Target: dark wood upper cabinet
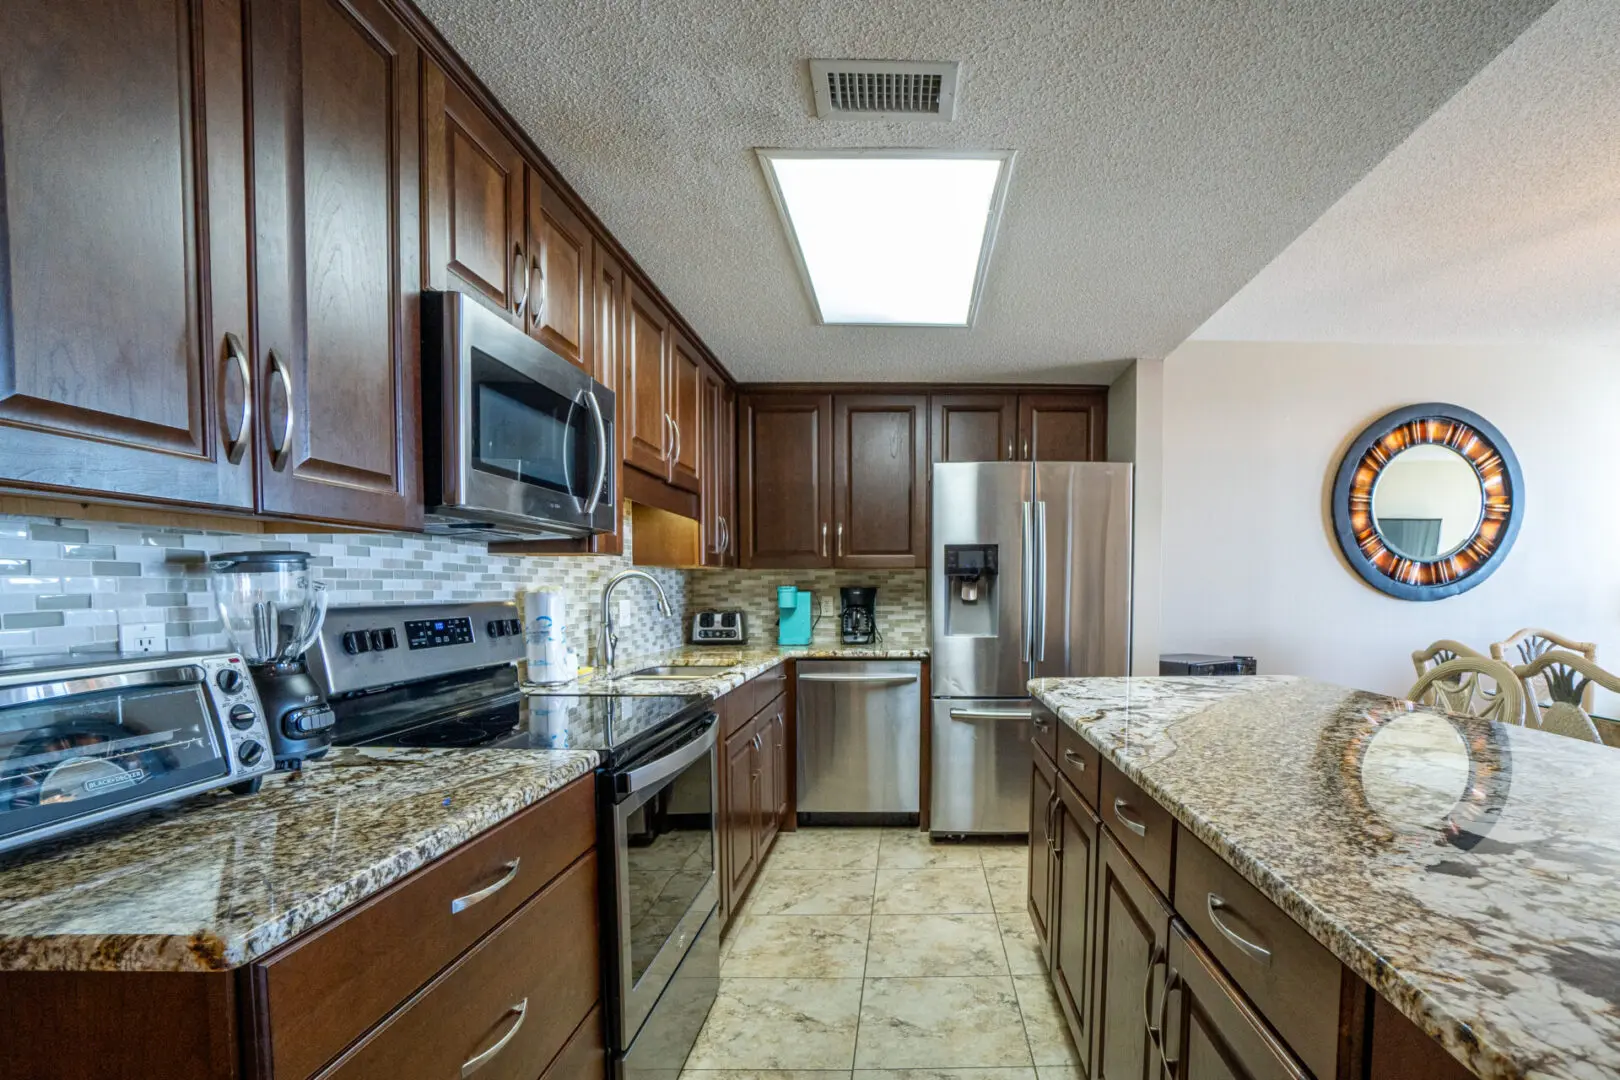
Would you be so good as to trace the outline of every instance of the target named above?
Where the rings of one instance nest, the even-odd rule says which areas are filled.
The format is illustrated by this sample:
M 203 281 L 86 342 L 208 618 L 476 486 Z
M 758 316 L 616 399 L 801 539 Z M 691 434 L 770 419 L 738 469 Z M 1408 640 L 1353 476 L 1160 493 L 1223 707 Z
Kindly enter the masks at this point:
M 593 236 L 569 201 L 536 171 L 528 169 L 528 296 L 525 319 L 528 332 L 554 351 L 607 384 L 596 371 L 597 363 L 593 347 L 592 261 Z
M 832 566 L 831 521 L 833 510 L 833 398 L 828 394 L 771 393 L 740 396 L 739 471 L 740 565 L 750 568 L 815 568 Z
M 610 533 L 596 535 L 591 541 L 593 553 L 623 554 L 623 465 L 626 399 L 624 388 L 624 367 L 626 278 L 623 267 L 602 242 L 593 240 L 593 275 L 592 298 L 594 310 L 593 339 L 596 379 L 615 391 L 617 421 L 615 425 L 613 466 L 616 478 L 614 488 L 621 496 L 614 510 L 614 530 Z
M 1013 394 L 967 394 L 936 394 L 931 397 L 931 460 L 935 462 L 979 462 L 1015 460 L 1018 421 L 1017 396 Z
M 702 539 L 700 557 L 700 565 L 717 567 L 735 565 L 734 523 L 735 519 L 735 393 L 714 368 L 705 363 L 701 372 L 702 485 L 700 528 Z
M 520 152 L 495 123 L 441 68 L 430 62 L 423 65 L 424 148 L 427 219 L 427 284 L 434 289 L 465 291 L 516 317 L 525 311 L 529 266 L 525 228 L 525 162 Z
M 1092 1076 L 1096 1080 L 1160 1080 L 1160 1050 L 1157 1032 L 1148 1025 L 1156 1024 L 1168 956 L 1171 913 L 1166 903 L 1106 830 L 1101 830 L 1096 891 Z
M 1312 1073 L 1289 1051 L 1186 928 L 1178 921 L 1173 927 L 1169 950 L 1169 978 L 1163 1035 L 1167 1074 L 1182 1080 L 1311 1080 Z
M 0 461 L 0 478 L 10 485 L 248 509 L 253 505 L 251 431 L 242 420 L 263 382 L 254 378 L 250 315 L 243 7 L 237 3 L 140 0 L 111 5 L 93 0 L 14 0 L 0 5 Z
M 630 279 L 626 291 L 622 389 L 619 395 L 620 423 L 625 433 L 624 461 L 661 479 L 667 479 L 673 442 L 670 419 L 669 356 L 672 333 L 669 316 L 658 302 Z
M 310 519 L 410 528 L 421 525 L 420 412 L 420 62 L 417 42 L 383 0 L 290 0 L 253 8 L 253 139 L 259 337 L 256 361 L 260 509 Z
M 926 566 L 927 480 L 927 399 L 921 395 L 840 394 L 834 397 L 834 488 L 833 553 L 836 566 L 866 569 L 909 568 Z
M 705 460 L 702 450 L 703 431 L 701 400 L 702 374 L 705 364 L 699 352 L 679 330 L 673 330 L 668 354 L 670 370 L 668 380 L 670 391 L 669 411 L 673 436 L 670 458 L 669 480 L 675 486 L 691 492 L 701 492 Z
M 1106 440 L 1107 391 L 1102 388 L 1069 392 L 1029 394 L 1018 394 L 1018 433 L 1021 461 L 1102 461 L 1107 459 Z

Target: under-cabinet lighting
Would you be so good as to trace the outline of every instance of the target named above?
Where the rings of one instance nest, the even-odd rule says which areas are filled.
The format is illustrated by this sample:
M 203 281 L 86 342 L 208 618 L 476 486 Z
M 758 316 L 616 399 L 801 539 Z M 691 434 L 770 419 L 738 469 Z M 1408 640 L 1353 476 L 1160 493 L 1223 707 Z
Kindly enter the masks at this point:
M 920 150 L 759 150 L 760 161 L 784 221 L 819 322 L 827 324 L 967 327 L 974 322 L 1014 153 Z

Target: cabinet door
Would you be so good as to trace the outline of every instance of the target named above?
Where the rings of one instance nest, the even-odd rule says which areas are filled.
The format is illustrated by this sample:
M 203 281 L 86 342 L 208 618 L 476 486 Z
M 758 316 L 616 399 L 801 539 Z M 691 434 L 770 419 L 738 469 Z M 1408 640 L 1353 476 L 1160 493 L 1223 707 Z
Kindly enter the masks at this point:
M 1179 920 L 1174 926 L 1169 951 L 1164 1028 L 1165 1072 L 1177 1080 L 1310 1080 L 1311 1075 L 1289 1051 L 1243 995 Z
M 1028 911 L 1049 963 L 1051 959 L 1052 925 L 1053 839 L 1053 817 L 1056 807 L 1056 769 L 1037 745 L 1032 748 L 1033 767 L 1031 784 L 1028 894 Z
M 829 395 L 786 393 L 741 396 L 739 505 L 741 565 L 750 568 L 817 568 L 833 566 L 830 530 L 833 502 L 832 399 Z
M 735 389 L 728 383 L 721 384 L 718 420 L 719 431 L 717 435 L 718 451 L 715 464 L 718 474 L 720 524 L 722 531 L 720 564 L 729 567 L 738 566 L 737 515 L 737 399 Z
M 525 214 L 525 163 L 519 151 L 492 119 L 434 64 L 423 64 L 427 261 L 425 282 L 434 289 L 466 291 L 517 318 L 523 314 L 528 296 L 529 262 L 526 257 Z
M 623 554 L 623 467 L 625 419 L 627 406 L 623 375 L 624 323 L 626 279 L 621 265 L 600 240 L 593 242 L 593 278 L 592 299 L 595 312 L 593 330 L 594 376 L 616 393 L 616 420 L 613 433 L 614 448 L 612 466 L 615 472 L 614 490 L 622 494 L 613 512 L 614 527 L 611 533 L 598 534 L 591 539 L 592 551 L 599 554 Z
M 1021 461 L 1106 461 L 1106 390 L 1047 394 L 1022 394 L 1018 396 L 1018 426 Z
M 926 465 L 927 400 L 923 395 L 838 395 L 834 400 L 834 553 L 836 566 L 867 569 L 921 567 L 926 565 L 927 476 Z
M 250 425 L 244 422 L 251 395 L 243 4 L 225 1 L 137 0 L 111 5 L 93 0 L 9 0 L 0 6 L 0 474 L 8 484 L 247 509 L 253 505 Z
M 762 830 L 764 843 L 767 847 L 785 821 L 788 807 L 788 778 L 785 721 L 786 697 L 782 696 L 761 718 L 761 770 L 765 778 L 765 797 L 762 803 Z
M 755 747 L 757 755 L 757 769 L 760 779 L 760 799 L 758 807 L 759 850 L 762 861 L 776 835 L 779 825 L 777 811 L 779 804 L 778 781 L 773 744 L 775 712 L 773 708 L 760 715 L 755 724 Z
M 1160 1080 L 1160 1036 L 1156 1024 L 1167 958 L 1170 911 L 1165 902 L 1105 829 L 1099 831 L 1099 863 L 1096 888 L 1092 1077 L 1102 1080 Z
M 630 279 L 626 291 L 623 383 L 620 398 L 620 422 L 625 434 L 625 462 L 661 479 L 668 479 L 672 444 L 669 405 L 670 394 L 668 384 L 671 326 L 663 308 Z
M 726 788 L 722 814 L 726 862 L 726 885 L 731 903 L 728 910 L 735 912 L 735 904 L 743 895 L 757 870 L 758 842 L 758 795 L 757 756 L 754 743 L 755 729 L 753 725 L 745 725 L 724 741 Z
M 412 528 L 422 521 L 420 447 L 420 232 L 419 57 L 415 40 L 383 0 L 293 0 L 253 8 L 254 159 L 261 420 L 257 454 L 260 509 L 268 512 L 372 526 Z
M 702 369 L 700 396 L 703 436 L 701 451 L 703 460 L 703 483 L 700 502 L 701 566 L 725 566 L 724 527 L 724 473 L 722 460 L 724 435 L 723 404 L 724 383 L 716 371 L 706 365 Z
M 936 394 L 931 399 L 931 460 L 935 462 L 979 462 L 1015 460 L 1017 432 L 1017 396 L 1009 394 Z
M 1083 1061 L 1091 1042 L 1091 976 L 1094 939 L 1094 907 L 1093 884 L 1095 880 L 1099 820 L 1060 771 L 1056 776 L 1057 806 L 1053 816 L 1054 858 L 1050 954 L 1053 986 Z
M 528 291 L 526 325 L 529 333 L 554 351 L 599 379 L 592 337 L 592 262 L 593 236 L 568 200 L 536 171 L 528 169 Z
M 673 331 L 670 340 L 670 400 L 669 409 L 673 433 L 671 456 L 670 481 L 677 487 L 694 492 L 702 491 L 703 467 L 702 441 L 704 436 L 701 405 L 702 373 L 706 366 L 696 348 L 678 331 Z

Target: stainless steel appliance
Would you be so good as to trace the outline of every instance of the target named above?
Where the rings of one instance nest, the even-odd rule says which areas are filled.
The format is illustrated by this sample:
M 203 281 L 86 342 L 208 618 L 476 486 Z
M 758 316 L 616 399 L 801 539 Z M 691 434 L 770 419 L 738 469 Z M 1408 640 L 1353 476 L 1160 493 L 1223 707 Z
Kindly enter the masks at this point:
M 333 715 L 306 666 L 303 656 L 321 633 L 327 606 L 324 586 L 313 577 L 307 552 L 254 551 L 220 554 L 210 559 L 210 587 L 227 633 L 247 661 L 264 709 L 270 749 L 277 768 L 297 769 L 304 760 L 321 757 L 330 746 Z
M 251 791 L 274 766 L 262 708 L 242 656 L 229 652 L 185 654 L 144 654 L 137 657 L 48 657 L 7 664 L 0 668 L 0 851 L 8 850 L 227 785 Z
M 334 608 L 311 661 L 337 712 L 337 744 L 422 747 L 591 749 L 603 760 L 596 775 L 608 1038 L 618 1077 L 678 1074 L 719 989 L 718 882 L 715 832 L 718 719 L 703 695 L 630 696 L 527 693 L 520 688 L 514 663 L 525 653 L 522 633 L 510 631 L 517 609 L 506 603 Z M 396 646 L 377 649 L 392 633 Z
M 1252 675 L 1257 673 L 1256 658 L 1249 656 L 1225 656 L 1206 654 L 1181 653 L 1160 655 L 1160 675 L 1172 676 L 1177 675 L 1206 676 L 1231 675 Z
M 797 664 L 797 805 L 801 822 L 915 821 L 920 810 L 919 757 L 921 714 L 921 663 L 907 660 L 800 660 Z
M 731 610 L 727 611 L 699 611 L 692 616 L 690 639 L 691 644 L 741 644 L 747 641 L 746 615 L 741 611 Z
M 841 607 L 840 628 L 842 642 L 846 644 L 872 644 L 881 640 L 881 635 L 877 628 L 875 610 L 877 590 L 875 586 L 852 586 L 840 588 Z
M 1030 766 L 1028 680 L 1035 677 L 1123 675 L 1129 671 L 1131 569 L 1132 467 L 1126 463 L 942 463 L 934 466 L 930 572 L 932 703 L 932 763 L 930 830 L 942 834 L 1027 832 Z
M 423 355 L 424 475 L 427 531 L 471 535 L 490 540 L 582 536 L 612 529 L 617 495 L 610 463 L 616 417 L 614 392 L 471 298 L 456 292 L 422 293 Z

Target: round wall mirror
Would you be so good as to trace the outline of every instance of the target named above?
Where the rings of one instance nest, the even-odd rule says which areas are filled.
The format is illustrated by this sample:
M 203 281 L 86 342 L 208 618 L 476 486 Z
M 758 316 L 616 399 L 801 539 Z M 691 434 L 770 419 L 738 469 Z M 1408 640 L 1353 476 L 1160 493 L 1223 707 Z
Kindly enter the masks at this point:
M 1482 582 L 1500 563 L 1515 538 L 1522 513 L 1523 484 L 1516 459 L 1502 434 L 1477 414 L 1453 405 L 1432 403 L 1395 410 L 1367 427 L 1351 445 L 1341 463 L 1332 496 L 1334 526 L 1341 548 L 1353 569 L 1375 588 L 1403 599 L 1434 600 L 1460 593 Z

